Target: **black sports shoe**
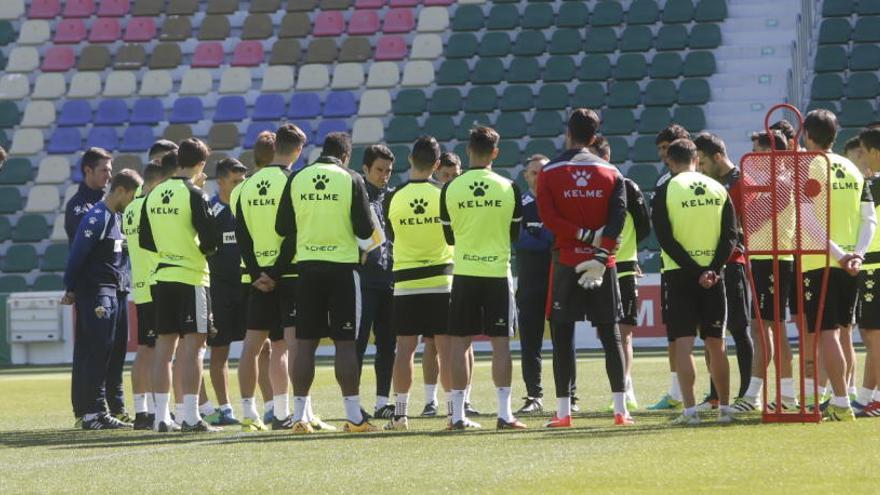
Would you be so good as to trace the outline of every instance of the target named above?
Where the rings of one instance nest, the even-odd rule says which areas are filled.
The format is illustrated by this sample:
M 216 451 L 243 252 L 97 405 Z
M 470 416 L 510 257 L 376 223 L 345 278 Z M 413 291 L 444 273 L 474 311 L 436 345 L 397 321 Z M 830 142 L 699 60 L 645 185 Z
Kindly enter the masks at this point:
M 132 423 L 125 423 L 105 413 L 103 413 L 89 420 L 83 420 L 82 427 L 83 430 L 106 430 L 127 429 L 132 427 Z
M 382 407 L 375 410 L 375 418 L 389 419 L 393 417 L 395 410 L 395 406 L 391 404 L 387 404 Z
M 435 417 L 438 413 L 438 405 L 436 401 L 431 402 L 426 404 L 420 416 L 427 417 Z
M 364 421 L 369 421 L 373 416 L 366 411 L 362 406 L 361 408 L 361 412 L 364 419 Z
M 134 430 L 152 430 L 155 418 L 154 414 L 144 413 L 136 413 L 133 425 Z
M 192 425 L 187 424 L 185 421 L 180 424 L 181 432 L 217 432 L 222 431 L 222 428 L 215 427 L 210 425 L 203 420 L 199 420 L 196 424 Z
M 467 429 L 467 426 L 465 422 L 466 421 L 460 420 L 454 424 L 450 422 L 447 426 L 446 430 L 449 431 L 463 431 Z
M 571 404 L 570 409 L 571 407 L 571 412 L 579 412 L 580 410 L 579 405 L 578 407 L 577 403 L 579 400 L 579 398 L 575 396 L 571 396 Z
M 181 427 L 176 423 L 172 420 L 171 423 L 160 422 L 156 428 L 156 431 L 162 433 L 177 432 L 181 431 Z
M 539 414 L 543 412 L 543 403 L 541 397 L 524 397 L 525 402 L 523 406 L 515 413 L 518 415 Z
M 465 412 L 466 416 L 478 416 L 481 414 L 476 410 L 475 410 L 470 402 L 465 402 L 464 406 L 465 408 Z
M 292 414 L 283 420 L 280 420 L 273 416 L 271 427 L 272 430 L 292 430 L 294 422 Z

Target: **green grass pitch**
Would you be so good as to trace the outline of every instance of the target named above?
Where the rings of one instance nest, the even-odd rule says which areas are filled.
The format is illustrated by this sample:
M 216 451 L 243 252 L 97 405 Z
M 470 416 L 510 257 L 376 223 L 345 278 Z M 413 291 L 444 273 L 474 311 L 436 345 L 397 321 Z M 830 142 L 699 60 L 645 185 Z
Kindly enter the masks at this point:
M 880 435 L 880 419 L 840 424 L 761 425 L 756 416 L 729 426 L 717 426 L 710 421 L 697 428 L 669 427 L 670 414 L 635 412 L 636 426 L 615 429 L 608 414 L 595 412 L 609 404 L 608 386 L 600 356 L 592 354 L 579 357 L 579 392 L 584 412 L 575 418 L 574 429 L 551 431 L 540 428 L 547 416 L 522 418 L 530 427 L 529 431 L 495 433 L 493 414 L 478 418 L 487 428 L 479 432 L 443 433 L 444 419 L 412 419 L 413 431 L 353 435 L 338 433 L 300 437 L 280 432 L 243 434 L 234 426 L 219 434 L 160 434 L 149 432 L 90 432 L 74 430 L 69 403 L 69 373 L 66 368 L 3 370 L 0 379 L 0 493 L 349 493 L 696 493 L 870 493 L 877 490 L 877 458 L 872 449 Z M 660 356 L 637 356 L 634 369 L 635 388 L 643 407 L 660 396 L 669 378 L 665 358 Z M 313 394 L 316 414 L 338 425 L 343 409 L 330 364 L 320 365 Z M 488 360 L 478 361 L 473 404 L 488 414 L 496 408 Z M 367 366 L 362 387 L 364 407 L 373 407 L 373 372 Z M 421 411 L 423 391 L 417 376 L 410 405 L 416 415 Z M 550 410 L 554 408 L 549 358 L 544 365 Z M 516 362 L 514 394 L 523 394 Z M 705 371 L 701 370 L 701 391 L 706 385 Z M 237 397 L 237 383 L 233 382 L 233 397 Z

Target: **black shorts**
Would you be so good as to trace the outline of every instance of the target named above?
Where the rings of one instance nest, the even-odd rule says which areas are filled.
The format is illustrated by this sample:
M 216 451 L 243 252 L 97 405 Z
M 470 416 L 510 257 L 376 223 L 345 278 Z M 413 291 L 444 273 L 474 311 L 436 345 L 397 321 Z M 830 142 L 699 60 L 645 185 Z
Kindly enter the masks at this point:
M 773 272 L 773 261 L 768 259 L 751 260 L 751 270 L 754 283 L 757 306 L 752 302 L 752 317 L 768 321 L 774 321 Z M 794 292 L 792 285 L 794 278 L 794 261 L 779 260 L 778 265 L 779 279 L 778 283 L 779 289 L 780 318 L 784 320 L 786 316 L 785 310 L 786 304 L 794 314 L 793 296 Z
M 636 326 L 639 308 L 638 305 L 638 286 L 635 275 L 630 274 L 622 277 L 618 277 L 618 282 L 620 297 L 622 308 L 622 317 L 619 322 L 620 324 Z
M 359 330 L 361 315 L 361 295 L 359 275 L 352 265 L 327 262 L 312 262 L 299 266 L 298 286 L 304 289 L 298 294 L 296 317 L 296 335 L 298 339 L 313 340 L 328 337 L 339 341 L 356 340 Z
M 857 319 L 860 329 L 865 330 L 875 330 L 880 329 L 880 269 L 868 269 L 861 273 L 859 279 L 859 295 L 857 309 Z
M 217 334 L 209 338 L 207 344 L 212 347 L 221 347 L 228 346 L 233 342 L 242 341 L 245 335 L 248 297 L 250 285 L 237 283 L 232 287 L 214 283 L 211 287 L 211 295 L 214 308 L 214 325 L 217 330 Z
M 449 308 L 448 334 L 454 336 L 464 336 L 485 335 L 491 337 L 509 337 L 513 336 L 517 321 L 516 308 L 511 281 L 507 278 L 482 277 L 454 275 Z
M 578 283 L 580 276 L 573 267 L 567 266 L 555 261 L 552 269 L 550 294 L 550 320 L 554 322 L 568 322 L 589 320 L 594 326 L 602 324 L 614 324 L 620 321 L 623 315 L 621 303 L 621 296 L 615 268 L 607 268 L 604 274 L 602 285 L 594 289 L 585 289 Z
M 138 331 L 137 342 L 139 346 L 155 347 L 156 337 L 156 314 L 154 304 L 150 302 L 136 305 L 137 323 Z
M 749 309 L 746 283 L 745 265 L 738 263 L 728 263 L 724 269 L 724 280 L 727 305 L 727 318 L 726 320 L 727 328 L 734 329 L 746 329 L 749 324 Z
M 858 277 L 852 277 L 841 268 L 830 268 L 824 306 L 822 313 L 820 330 L 834 330 L 842 326 L 851 325 L 854 321 L 855 310 L 858 298 L 858 292 L 859 282 Z M 819 303 L 824 269 L 809 270 L 803 273 L 804 293 L 804 313 L 808 332 L 814 332 L 817 319 L 819 315 Z
M 162 281 L 155 284 L 153 292 L 153 301 L 156 314 L 156 335 L 171 334 L 177 334 L 181 336 L 192 333 L 208 335 L 216 332 L 212 319 L 212 308 L 209 288 L 202 286 L 195 286 L 183 283 Z
M 679 338 L 700 336 L 703 340 L 710 337 L 723 338 L 727 318 L 726 311 L 726 295 L 725 285 L 722 281 L 705 290 L 699 283 L 699 275 L 691 271 L 682 269 L 676 269 L 663 273 L 667 283 L 667 295 L 668 311 L 667 330 L 670 338 L 674 340 Z
M 296 278 L 283 278 L 277 283 L 274 291 L 267 293 L 260 291 L 253 287 L 249 288 L 247 308 L 247 329 L 252 330 L 268 331 L 270 340 L 274 342 L 284 339 L 284 328 L 295 326 L 296 310 Z
M 393 300 L 392 321 L 392 330 L 396 336 L 417 336 L 432 337 L 436 335 L 443 335 L 447 333 L 447 324 L 449 313 L 450 293 L 429 293 L 428 294 L 396 295 Z

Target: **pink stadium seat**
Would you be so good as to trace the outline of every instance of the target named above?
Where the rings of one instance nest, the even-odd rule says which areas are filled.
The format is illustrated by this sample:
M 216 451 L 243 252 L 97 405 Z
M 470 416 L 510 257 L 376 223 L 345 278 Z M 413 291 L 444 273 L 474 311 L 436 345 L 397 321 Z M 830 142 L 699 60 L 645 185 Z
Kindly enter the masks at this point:
M 118 19 L 114 18 L 98 18 L 93 22 L 90 34 L 89 35 L 89 42 L 96 43 L 109 43 L 117 41 L 121 38 L 121 28 Z
M 345 23 L 342 11 L 323 11 L 318 14 L 315 20 L 314 26 L 313 35 L 318 36 L 337 36 L 343 33 L 345 27 Z
M 383 32 L 388 33 L 406 33 L 412 31 L 415 27 L 415 23 L 412 11 L 406 8 L 402 8 L 398 9 L 392 9 L 387 12 L 384 19 Z
M 130 19 L 126 27 L 124 41 L 129 42 L 146 42 L 155 39 L 157 34 L 157 29 L 153 18 L 147 17 L 136 17 L 131 19 Z
M 425 0 L 425 5 L 428 6 L 447 6 L 453 4 L 455 0 Z
M 350 35 L 371 35 L 378 32 L 380 23 L 378 13 L 372 10 L 358 10 L 353 13 L 349 22 L 348 31 Z
M 55 29 L 55 34 L 53 40 L 56 43 L 71 43 L 76 44 L 86 39 L 86 25 L 82 19 L 62 19 L 57 25 Z
M 33 0 L 31 6 L 28 17 L 32 19 L 48 19 L 56 17 L 61 13 L 61 7 L 60 0 Z
M 75 56 L 73 48 L 66 46 L 53 46 L 46 51 L 41 69 L 43 72 L 64 72 L 72 68 L 75 63 Z
M 391 7 L 411 7 L 419 5 L 421 2 L 421 0 L 390 0 L 389 5 Z
M 130 0 L 101 0 L 98 11 L 98 16 L 109 17 L 122 17 L 129 13 L 130 7 Z
M 407 54 L 407 44 L 405 39 L 401 36 L 384 36 L 379 39 L 376 49 L 375 59 L 380 61 L 391 60 L 401 60 L 405 58 Z
M 197 45 L 193 56 L 192 67 L 218 67 L 224 62 L 224 52 L 222 43 L 218 42 L 202 42 Z
M 90 17 L 95 11 L 95 4 L 94 0 L 67 0 L 65 6 L 63 17 L 68 18 L 81 18 Z
M 358 9 L 376 9 L 380 8 L 384 6 L 387 0 L 357 0 L 354 6 Z
M 235 46 L 231 65 L 236 66 L 251 67 L 260 65 L 264 59 L 264 50 L 261 41 L 242 41 Z

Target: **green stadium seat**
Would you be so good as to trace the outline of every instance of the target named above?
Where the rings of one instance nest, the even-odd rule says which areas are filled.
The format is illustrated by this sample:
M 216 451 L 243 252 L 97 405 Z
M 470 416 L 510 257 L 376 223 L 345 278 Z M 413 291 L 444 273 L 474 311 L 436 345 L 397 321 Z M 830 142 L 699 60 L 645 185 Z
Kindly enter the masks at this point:
M 463 110 L 467 112 L 493 112 L 497 107 L 497 101 L 498 97 L 495 88 L 491 87 L 475 87 L 467 95 L 464 105 Z
M 511 52 L 511 42 L 510 38 L 506 32 L 490 32 L 485 35 L 480 42 L 478 52 L 481 57 L 503 57 L 507 55 Z
M 8 248 L 5 255 L 2 266 L 2 271 L 8 273 L 19 273 L 28 272 L 37 268 L 37 254 L 34 246 L 30 244 L 17 244 Z
M 570 2 L 561 4 L 558 14 L 557 26 L 561 28 L 569 27 L 578 29 L 582 28 L 589 23 L 589 12 L 585 2 Z
M 876 120 L 875 117 L 875 111 L 870 102 L 845 100 L 841 102 L 841 109 L 838 115 L 839 123 L 841 127 L 862 127 L 867 125 Z
M 820 26 L 819 37 L 818 42 L 820 45 L 825 44 L 844 44 L 849 42 L 852 28 L 848 20 L 841 18 L 834 18 L 830 19 L 825 19 Z
M 654 165 L 643 165 L 637 164 L 630 167 L 626 175 L 630 179 L 634 181 L 642 191 L 653 191 L 660 174 Z M 642 161 L 659 161 L 659 157 L 653 139 L 649 137 L 638 138 L 630 157 L 634 162 L 636 159 L 636 147 L 640 148 L 638 158 Z M 653 160 L 648 159 L 649 153 L 649 148 L 653 150 Z
M 395 115 L 420 115 L 425 111 L 427 102 L 424 92 L 418 89 L 404 89 L 399 92 L 393 100 L 392 110 Z
M 528 86 L 514 85 L 510 85 L 505 89 L 501 99 L 500 108 L 503 111 L 525 111 L 534 107 L 533 96 L 532 90 Z
M 502 140 L 507 139 L 518 139 L 526 136 L 528 132 L 528 126 L 525 118 L 523 114 L 518 112 L 506 113 L 506 112 L 499 115 L 495 123 L 495 128 L 501 136 Z
M 499 146 L 499 153 L 498 158 L 492 164 L 500 168 L 508 168 L 515 167 L 521 163 L 521 153 L 515 141 L 507 140 L 506 142 L 502 134 L 502 140 Z
M 556 137 L 564 134 L 565 130 L 565 126 L 562 117 L 558 111 L 537 111 L 532 120 L 529 130 L 530 137 Z
M 526 145 L 524 152 L 524 160 L 526 160 L 530 157 L 536 154 L 540 154 L 552 159 L 559 154 L 559 150 L 552 140 L 548 139 L 531 139 Z
M 544 29 L 548 28 L 554 24 L 554 13 L 551 5 L 544 3 L 531 3 L 526 6 L 523 14 L 522 25 L 523 29 Z
M 683 50 L 687 47 L 688 41 L 688 33 L 686 28 L 682 25 L 662 25 L 658 31 L 655 42 L 655 48 L 659 51 L 674 51 Z
M 630 109 L 616 108 L 611 108 L 603 111 L 602 118 L 603 120 L 601 128 L 604 135 L 621 135 L 630 134 L 635 131 L 636 124 L 633 113 Z
M 438 88 L 433 94 L 428 105 L 428 112 L 432 114 L 456 114 L 462 109 L 462 97 L 460 91 L 456 88 Z
M 515 5 L 501 5 L 494 5 L 489 12 L 487 18 L 486 27 L 490 30 L 512 30 L 519 26 L 519 14 Z
M 813 101 L 808 104 L 807 109 L 807 113 L 813 110 L 820 109 L 825 109 L 831 111 L 836 114 L 839 112 L 838 104 L 834 101 L 829 100 L 827 101 Z
M 553 33 L 549 48 L 549 52 L 554 55 L 563 54 L 576 54 L 581 52 L 583 43 L 579 30 L 575 29 L 558 29 Z
M 68 253 L 68 245 L 61 243 L 57 243 L 49 246 L 48 247 L 43 255 L 40 270 L 47 272 L 59 272 L 65 270 Z
M 860 15 L 880 15 L 880 0 L 859 0 L 856 10 L 856 13 Z
M 452 22 L 452 29 L 455 31 L 478 31 L 484 27 L 484 17 L 482 9 L 479 5 L 460 5 L 456 10 Z
M 0 172 L 0 185 L 21 185 L 25 184 L 33 179 L 34 168 L 27 158 L 9 158 Z
M 839 130 L 837 137 L 834 144 L 834 152 L 841 154 L 845 153 L 844 152 L 844 147 L 846 142 L 855 137 L 859 135 L 863 128 L 844 128 Z
M 678 104 L 688 104 L 699 105 L 707 103 L 710 99 L 711 93 L 708 82 L 704 79 L 685 79 L 679 87 L 678 96 Z
M 629 145 L 623 137 L 611 136 L 607 138 L 609 145 L 611 148 L 611 159 L 612 163 L 619 164 L 623 163 L 629 159 Z
M 0 216 L 0 242 L 5 242 L 11 238 L 12 228 L 8 216 Z
M 695 132 L 704 130 L 706 125 L 704 112 L 702 108 L 698 106 L 677 106 L 673 113 L 673 121 L 684 127 L 690 132 Z
M 655 162 L 659 161 L 659 158 L 655 142 L 655 138 L 650 136 L 640 136 L 635 141 L 629 158 L 635 163 Z M 634 181 L 643 189 L 641 181 L 646 180 L 650 180 L 655 184 L 658 176 L 656 168 L 652 165 L 648 166 L 651 170 L 638 165 L 634 165 L 629 170 L 627 176 Z
M 577 68 L 573 58 L 568 56 L 560 55 L 551 57 L 546 61 L 543 79 L 546 82 L 567 82 L 575 79 Z
M 543 54 L 546 50 L 546 41 L 542 31 L 522 31 L 517 35 L 513 50 L 513 54 L 516 56 L 537 56 Z
M 639 118 L 638 132 L 641 134 L 656 134 L 671 123 L 671 117 L 668 108 L 664 107 L 648 107 L 643 110 Z
M 860 17 L 856 22 L 852 38 L 855 43 L 875 43 L 880 42 L 880 16 L 872 16 L 870 17 Z
M 40 214 L 24 214 L 18 221 L 13 232 L 12 238 L 13 242 L 37 242 L 49 238 L 50 229 L 45 217 Z
M 872 44 L 861 44 L 854 46 L 850 54 L 849 61 L 849 68 L 854 71 L 875 71 L 880 69 L 880 46 Z M 824 46 L 819 49 L 832 48 L 841 48 L 835 47 Z M 816 66 L 819 66 L 819 58 L 817 54 Z M 842 64 L 845 63 L 845 54 L 841 59 Z M 844 70 L 844 66 L 837 70 Z
M 590 21 L 591 26 L 616 26 L 622 24 L 624 15 L 623 8 L 620 2 L 616 1 L 603 1 L 598 2 L 592 13 Z
M 480 113 L 465 113 L 460 120 L 458 127 L 456 129 L 456 138 L 460 141 L 468 141 L 470 130 L 477 125 L 491 126 L 491 120 L 486 114 Z
M 681 57 L 678 53 L 670 52 L 656 53 L 651 62 L 649 74 L 652 79 L 665 79 L 676 78 L 680 76 L 683 68 L 683 62 Z
M 846 83 L 845 95 L 849 98 L 854 98 L 858 99 L 867 98 L 874 98 L 880 95 L 880 85 L 877 77 L 874 73 L 862 72 L 851 74 Z
M 540 67 L 537 58 L 531 57 L 525 57 L 521 58 L 515 58 L 511 63 L 507 80 L 511 83 L 535 83 L 540 77 Z M 500 80 L 490 83 L 497 84 Z
M 24 277 L 17 275 L 12 275 L 10 276 L 6 276 L 0 277 L 0 293 L 24 292 L 28 289 L 26 281 Z
M 59 275 L 43 274 L 37 277 L 31 287 L 32 291 L 57 291 L 64 290 L 63 278 Z
M 620 56 L 614 69 L 614 78 L 620 80 L 636 80 L 644 78 L 648 73 L 647 64 L 643 54 L 628 53 Z M 685 64 L 685 72 L 687 76 L 687 61 Z
M 847 66 L 847 55 L 845 50 L 842 46 L 830 45 L 824 45 L 817 48 L 815 63 L 815 72 L 839 72 L 845 70 Z
M 641 25 L 627 27 L 623 32 L 620 42 L 620 50 L 624 52 L 645 52 L 651 49 L 653 45 L 653 33 L 649 27 Z
M 0 101 L 0 128 L 13 128 L 19 125 L 21 121 L 21 114 L 15 102 L 10 100 Z
M 504 67 L 501 59 L 493 58 L 482 58 L 477 61 L 471 76 L 471 82 L 474 84 L 499 84 L 504 78 Z
M 706 24 L 696 24 L 691 30 L 688 41 L 688 44 L 691 49 L 714 49 L 720 46 L 722 39 L 720 26 L 717 24 L 708 23 Z
M 595 82 L 588 82 L 577 85 L 571 100 L 571 104 L 572 108 L 578 108 L 583 107 L 596 109 L 605 106 L 606 92 L 602 84 Z
M 660 106 L 667 107 L 672 105 L 677 102 L 677 92 L 674 82 L 667 80 L 653 80 L 648 83 L 645 89 L 644 105 L 649 106 Z
M 364 146 L 352 146 L 351 156 L 349 161 L 350 165 L 355 166 L 363 163 L 363 159 L 366 147 Z M 392 153 L 395 157 L 395 164 L 394 171 L 397 171 L 397 166 L 400 158 L 392 149 Z M 45 254 L 44 256 L 44 262 L 45 260 Z
M 463 60 L 446 60 L 441 65 L 436 75 L 436 80 L 438 85 L 464 85 L 468 80 L 471 71 L 467 63 Z
M 577 74 L 578 79 L 582 81 L 607 81 L 611 76 L 611 63 L 609 58 L 605 55 L 588 55 L 584 57 Z
M 479 43 L 476 37 L 473 33 L 454 33 L 450 35 L 447 43 L 445 52 L 447 58 L 455 59 L 456 58 L 469 58 L 475 55 L 478 49 Z
M 659 250 L 659 243 L 654 232 L 652 230 L 648 237 L 643 240 L 639 245 L 639 249 L 652 250 Z
M 409 162 L 407 158 L 410 153 L 410 147 L 407 145 L 393 145 L 389 147 L 395 157 L 394 171 L 397 173 L 406 172 L 409 170 L 410 166 Z
M 536 104 L 537 110 L 561 110 L 567 108 L 569 104 L 569 97 L 567 87 L 561 84 L 544 84 L 539 91 Z
M 587 30 L 584 46 L 585 53 L 611 53 L 617 49 L 617 37 L 613 28 L 593 27 Z
M 629 25 L 650 24 L 656 23 L 659 19 L 659 8 L 655 0 L 635 0 L 630 6 L 627 12 L 627 22 Z
M 19 212 L 23 207 L 21 195 L 17 187 L 8 186 L 6 187 L 0 187 L 0 214 L 9 214 Z
M 667 0 L 663 10 L 661 18 L 662 22 L 666 24 L 687 23 L 693 19 L 694 13 L 693 4 L 691 0 Z
M 425 124 L 422 128 L 422 133 L 434 136 L 438 141 L 443 142 L 452 140 L 455 136 L 456 127 L 451 116 L 446 115 L 431 115 L 425 120 Z
M 607 103 L 609 107 L 617 107 L 634 108 L 639 104 L 641 92 L 638 84 L 630 81 L 613 82 L 609 86 L 608 100 Z
M 726 0 L 699 0 L 694 11 L 694 20 L 698 22 L 720 22 L 725 20 L 727 16 L 727 7 Z
M 855 0 L 824 0 L 821 13 L 822 17 L 845 17 L 850 15 L 854 12 Z
M 17 39 L 18 35 L 15 30 L 10 21 L 6 20 L 0 22 L 0 46 L 4 46 L 15 41 Z
M 715 73 L 716 69 L 716 61 L 713 53 L 709 51 L 693 51 L 688 53 L 684 60 L 683 73 L 684 77 L 708 77 Z
M 512 181 L 514 180 L 512 174 L 510 170 L 506 168 L 497 168 L 493 171 L 502 177 Z M 512 254 L 512 259 L 515 259 L 515 254 Z M 515 163 L 514 165 L 508 165 L 511 167 L 515 167 Z
M 811 98 L 815 100 L 834 100 L 842 98 L 843 94 L 843 81 L 839 75 L 835 74 L 817 74 L 812 81 L 811 90 Z
M 385 131 L 385 139 L 391 143 L 411 143 L 420 135 L 420 127 L 415 117 L 407 116 L 401 116 L 399 117 L 394 117 L 389 123 Z

